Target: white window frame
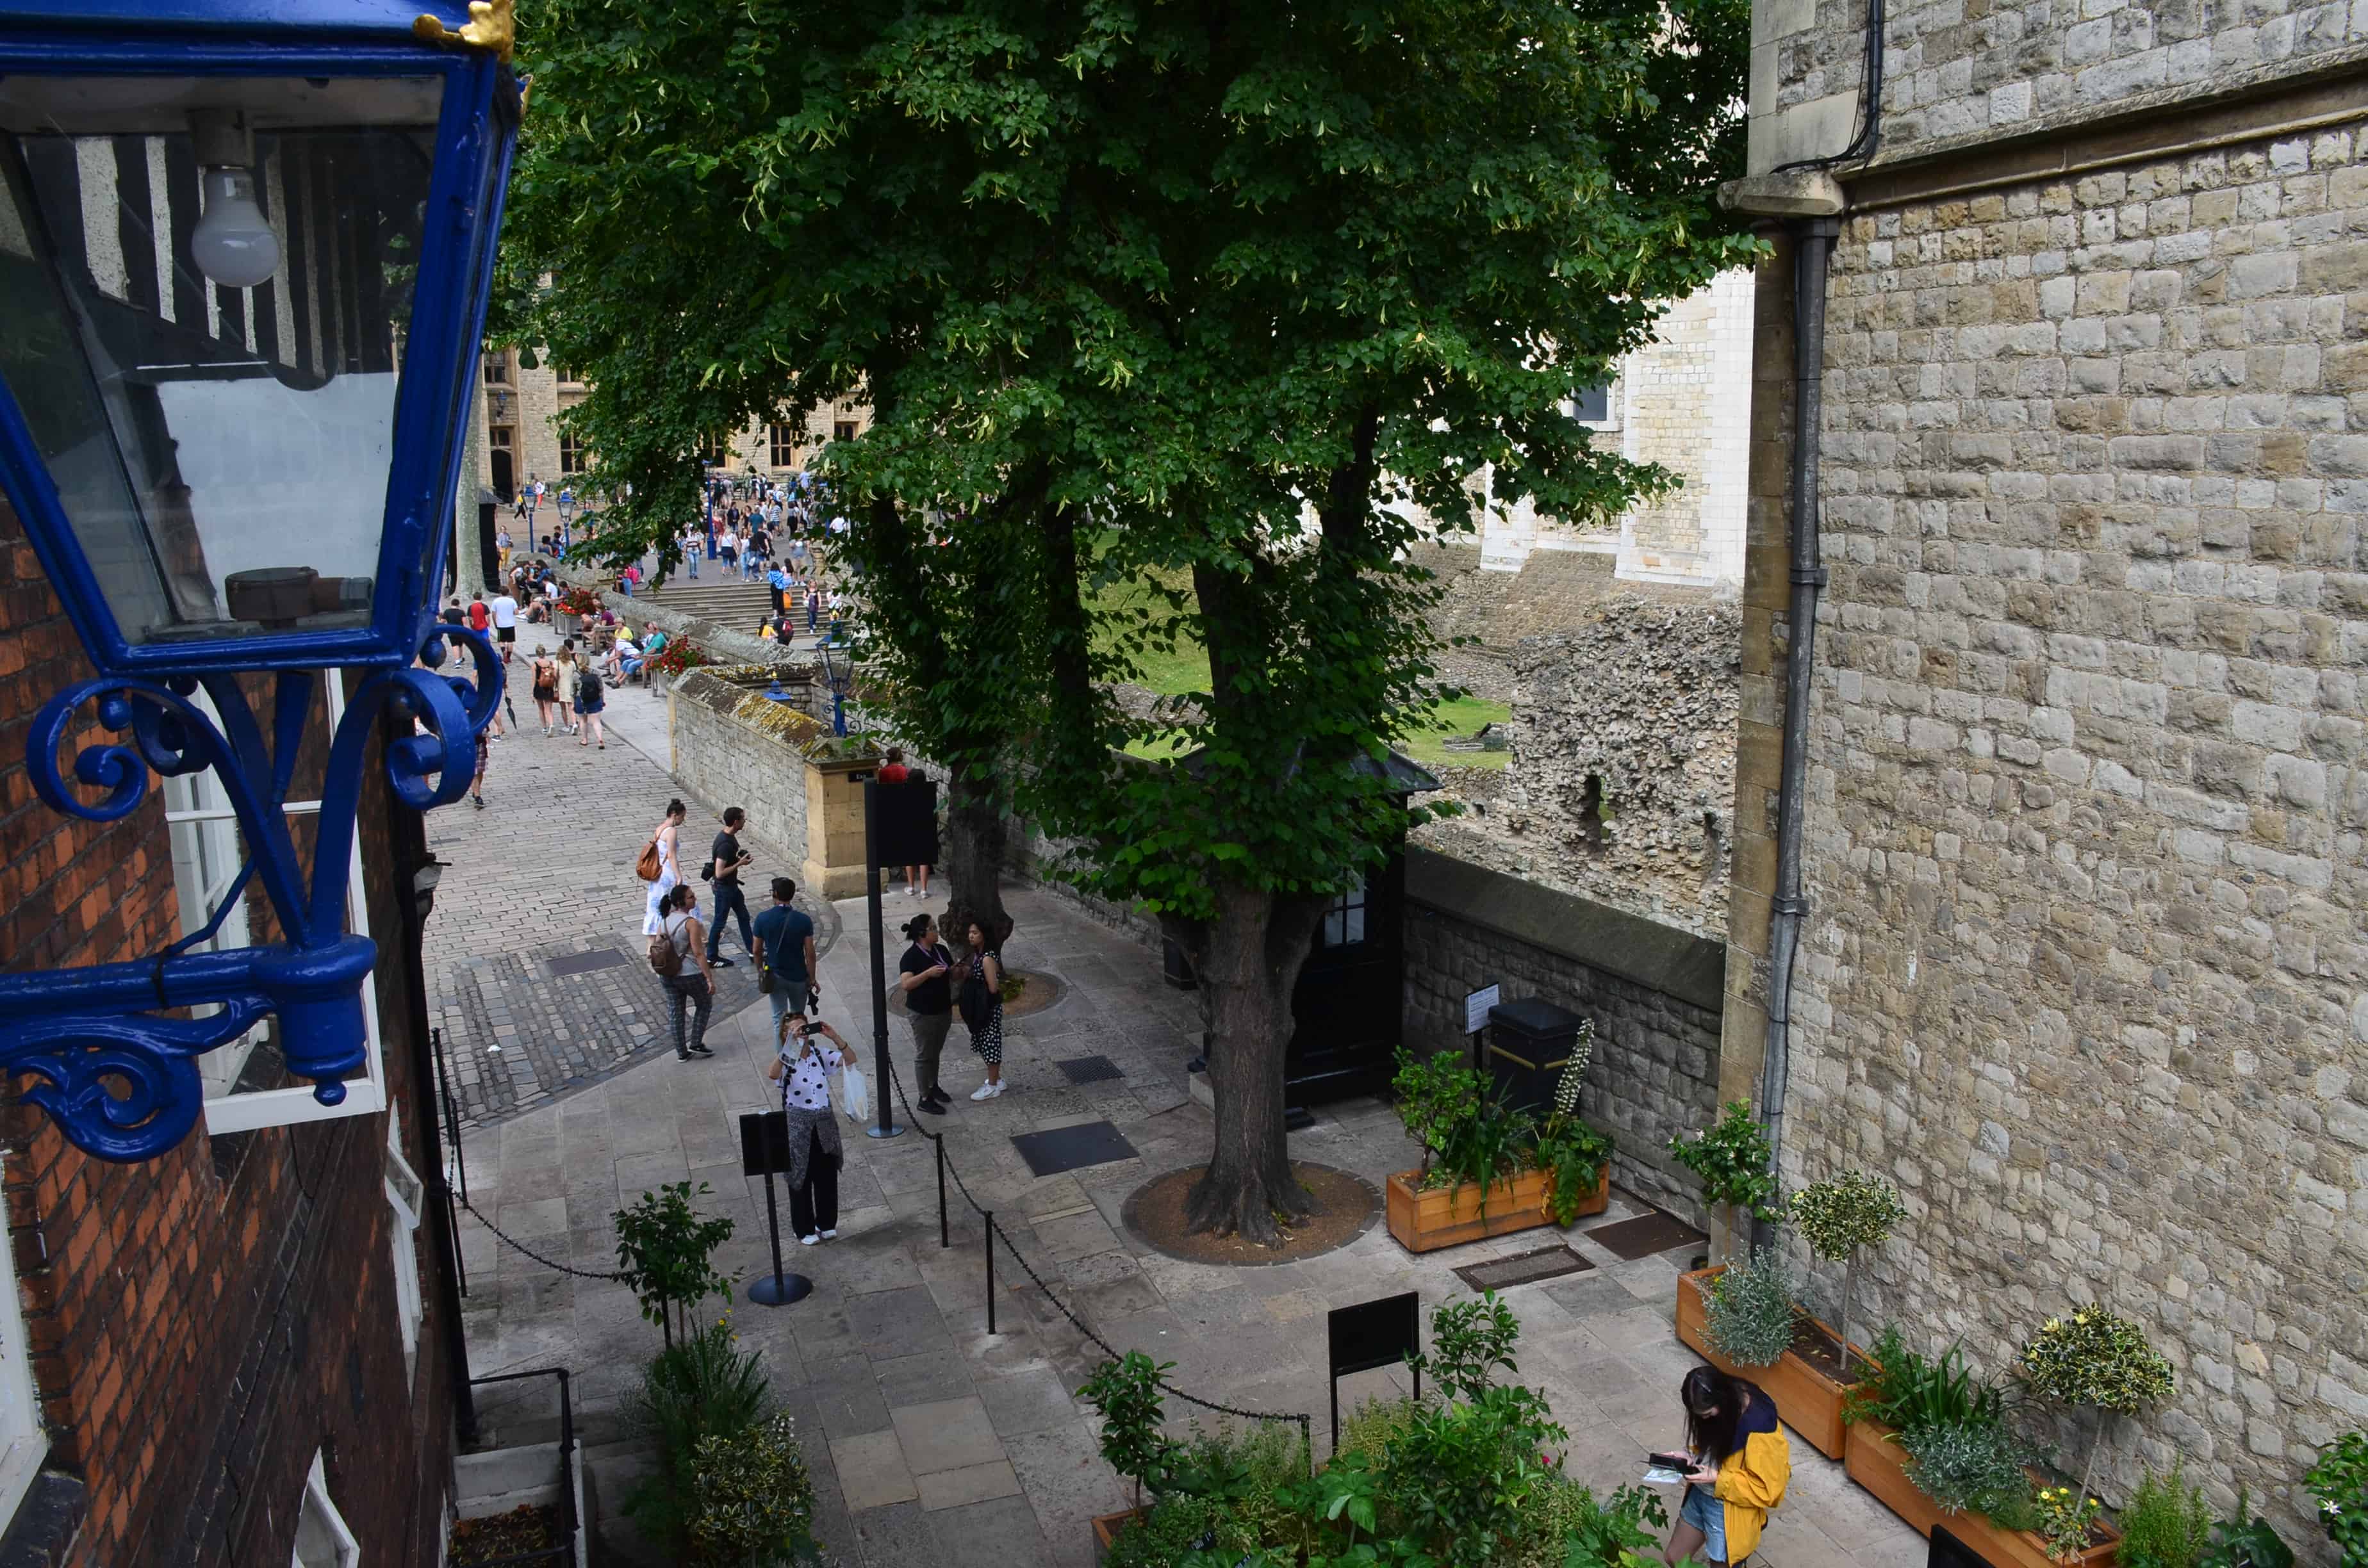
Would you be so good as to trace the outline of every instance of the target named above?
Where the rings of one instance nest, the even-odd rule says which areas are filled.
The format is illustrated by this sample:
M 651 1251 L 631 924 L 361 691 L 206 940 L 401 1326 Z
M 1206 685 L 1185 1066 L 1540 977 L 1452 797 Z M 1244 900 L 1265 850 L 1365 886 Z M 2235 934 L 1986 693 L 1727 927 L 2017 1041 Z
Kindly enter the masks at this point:
M 381 1032 L 374 977 L 365 977 L 360 993 L 365 1035 L 364 1076 L 346 1080 L 347 1095 L 336 1107 L 320 1104 L 309 1081 L 276 1089 L 235 1093 L 233 1086 L 266 1026 L 259 1025 L 242 1041 L 225 1045 L 198 1060 L 206 1092 L 203 1108 L 210 1136 L 377 1113 L 387 1107 Z M 183 846 L 220 823 L 233 824 L 228 837 L 236 844 L 235 815 L 210 774 L 202 777 L 211 794 L 183 792 L 182 798 L 195 802 L 185 810 L 167 809 L 168 830 L 173 833 L 176 892 L 184 859 Z M 352 935 L 370 936 L 366 871 L 358 832 L 349 849 L 347 928 Z M 332 733 L 347 711 L 342 670 L 322 672 L 328 723 Z M 199 950 L 245 946 L 248 939 L 245 910 L 234 910 L 213 942 Z M 290 816 L 318 813 L 319 801 L 287 801 L 285 809 Z M 209 898 L 194 926 L 188 924 L 185 899 L 184 929 L 197 929 L 210 915 L 213 903 Z
M 324 1457 L 317 1449 L 307 1476 L 298 1514 L 295 1541 L 291 1547 L 291 1568 L 359 1568 L 361 1556 L 359 1545 L 328 1493 Z M 318 1525 L 332 1556 L 324 1559 L 317 1555 L 308 1563 L 304 1554 L 304 1538 L 307 1524 Z
M 11 1247 L 0 1237 L 0 1529 L 4 1529 L 24 1502 L 46 1456 L 49 1443 L 30 1365 L 29 1337 L 24 1319 Z
M 387 1163 L 384 1188 L 393 1217 L 390 1232 L 400 1335 L 406 1368 L 406 1386 L 410 1386 L 416 1368 L 420 1334 L 424 1320 L 424 1304 L 416 1240 L 424 1201 L 424 1185 L 401 1152 L 400 1108 L 389 1108 Z

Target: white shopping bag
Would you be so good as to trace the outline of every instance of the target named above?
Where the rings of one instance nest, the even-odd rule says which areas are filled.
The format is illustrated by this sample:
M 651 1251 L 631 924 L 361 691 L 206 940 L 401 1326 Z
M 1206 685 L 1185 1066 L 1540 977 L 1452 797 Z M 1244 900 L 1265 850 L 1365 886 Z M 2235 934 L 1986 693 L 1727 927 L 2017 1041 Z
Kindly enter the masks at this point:
M 860 1125 L 868 1121 L 871 1115 L 871 1096 L 868 1080 L 860 1069 L 850 1065 L 842 1070 L 838 1076 L 838 1106 L 843 1114 Z

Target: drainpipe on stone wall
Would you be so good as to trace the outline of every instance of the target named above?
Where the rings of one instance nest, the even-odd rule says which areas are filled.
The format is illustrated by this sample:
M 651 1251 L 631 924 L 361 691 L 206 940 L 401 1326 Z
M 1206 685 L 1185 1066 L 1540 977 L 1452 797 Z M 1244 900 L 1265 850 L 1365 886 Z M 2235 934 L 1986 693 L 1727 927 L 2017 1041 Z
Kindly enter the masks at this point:
M 1778 863 L 1770 945 L 1769 1014 L 1759 1102 L 1774 1159 L 1780 1169 L 1785 1103 L 1788 1087 L 1792 977 L 1806 906 L 1802 889 L 1804 812 L 1816 622 L 1819 595 L 1827 579 L 1820 554 L 1819 452 L 1827 266 L 1839 222 L 1821 216 L 1795 224 L 1793 460 L 1791 505 L 1789 642 L 1777 833 Z M 1770 1227 L 1760 1222 L 1754 1240 L 1766 1243 Z

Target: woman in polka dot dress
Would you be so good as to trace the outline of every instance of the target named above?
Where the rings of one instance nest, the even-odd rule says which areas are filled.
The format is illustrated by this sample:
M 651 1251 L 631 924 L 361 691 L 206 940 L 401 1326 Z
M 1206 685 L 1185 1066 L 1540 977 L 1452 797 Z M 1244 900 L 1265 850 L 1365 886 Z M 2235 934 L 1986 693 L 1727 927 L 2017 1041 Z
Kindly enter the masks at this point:
M 966 917 L 962 927 L 967 954 L 959 971 L 961 1012 L 972 1036 L 972 1047 L 985 1062 L 985 1081 L 969 1097 L 974 1101 L 988 1100 L 1005 1092 L 1000 1071 L 1004 1053 L 1002 990 L 1003 970 L 999 955 L 978 919 Z

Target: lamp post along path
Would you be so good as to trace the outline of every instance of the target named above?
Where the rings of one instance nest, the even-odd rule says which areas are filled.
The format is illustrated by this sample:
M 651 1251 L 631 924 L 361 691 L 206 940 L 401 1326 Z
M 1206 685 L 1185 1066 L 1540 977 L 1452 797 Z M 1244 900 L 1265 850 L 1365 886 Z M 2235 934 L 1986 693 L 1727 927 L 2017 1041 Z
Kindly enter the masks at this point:
M 398 801 L 426 811 L 465 794 L 504 687 L 500 663 L 485 638 L 435 621 L 495 243 L 521 101 L 508 65 L 509 4 L 436 5 L 415 23 L 359 0 L 256 11 L 233 36 L 185 9 L 141 21 L 32 12 L 0 0 L 0 217 L 17 242 L 0 249 L 0 483 L 97 675 L 50 696 L 28 726 L 28 775 L 40 801 L 63 814 L 108 823 L 142 808 L 155 778 L 213 773 L 238 826 L 245 862 L 204 924 L 155 952 L 74 969 L 0 974 L 0 1068 L 40 1078 L 27 1093 L 85 1152 L 120 1162 L 154 1157 L 188 1135 L 202 1105 L 198 1059 L 273 1017 L 288 1070 L 334 1107 L 368 1058 L 361 994 L 379 956 L 370 938 L 346 929 L 354 841 L 371 761 Z M 289 827 L 290 797 L 324 671 L 352 687 L 327 743 L 310 859 Z M 276 915 L 279 941 L 201 952 L 252 888 Z M 101 267 L 80 240 L 90 210 L 154 213 Z

